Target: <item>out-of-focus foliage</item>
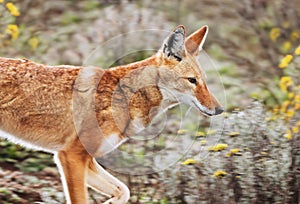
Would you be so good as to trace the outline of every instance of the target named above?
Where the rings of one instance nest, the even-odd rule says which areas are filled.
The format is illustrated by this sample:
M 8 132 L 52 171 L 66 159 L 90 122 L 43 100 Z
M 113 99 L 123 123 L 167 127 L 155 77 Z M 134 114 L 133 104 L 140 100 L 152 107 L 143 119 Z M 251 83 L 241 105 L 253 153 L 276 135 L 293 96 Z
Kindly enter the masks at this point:
M 174 135 L 178 136 L 182 142 L 191 140 L 195 142 L 194 149 L 170 168 L 152 174 L 140 176 L 124 175 L 111 172 L 128 184 L 131 190 L 131 203 L 266 203 L 299 203 L 300 178 L 300 110 L 300 3 L 296 0 L 281 0 L 269 1 L 265 0 L 219 1 L 204 0 L 160 1 L 147 0 L 143 1 L 112 1 L 108 0 L 56 1 L 29 0 L 25 1 L 0 0 L 0 56 L 13 57 L 24 57 L 47 64 L 65 64 L 82 65 L 96 47 L 98 49 L 91 64 L 105 67 L 140 60 L 150 55 L 158 49 L 167 32 L 179 24 L 185 25 L 189 34 L 206 23 L 211 28 L 204 48 L 218 63 L 218 71 L 221 75 L 227 98 L 227 112 L 222 115 L 224 127 L 220 133 L 210 126 L 210 122 L 204 118 L 198 125 L 193 118 L 186 119 L 187 127 L 178 130 L 179 124 L 170 117 L 168 133 L 145 143 L 139 148 L 132 141 L 123 145 L 119 149 L 135 154 L 134 160 L 147 163 L 146 153 L 167 149 L 170 156 L 180 152 L 180 143 L 169 146 Z M 50 203 L 63 203 L 63 198 L 61 185 L 50 155 L 26 149 L 3 140 L 0 144 L 0 203 L 31 203 L 35 201 Z M 128 38 L 122 34 L 145 29 L 157 29 L 161 31 L 138 36 L 138 38 Z M 122 36 L 116 45 L 108 48 L 104 44 L 115 36 Z M 213 88 L 218 79 L 207 72 L 209 86 Z M 104 198 L 92 192 L 90 202 L 99 203 Z M 126 53 L 127 46 L 141 51 L 134 53 Z M 131 162 L 129 159 L 112 161 L 124 165 Z M 212 138 L 221 138 L 215 143 L 211 144 Z M 216 90 L 217 97 L 224 90 Z M 162 165 L 158 161 L 152 169 Z M 117 56 L 123 56 L 112 63 Z M 253 98 L 259 101 L 252 102 Z M 170 114 L 177 112 L 173 110 Z

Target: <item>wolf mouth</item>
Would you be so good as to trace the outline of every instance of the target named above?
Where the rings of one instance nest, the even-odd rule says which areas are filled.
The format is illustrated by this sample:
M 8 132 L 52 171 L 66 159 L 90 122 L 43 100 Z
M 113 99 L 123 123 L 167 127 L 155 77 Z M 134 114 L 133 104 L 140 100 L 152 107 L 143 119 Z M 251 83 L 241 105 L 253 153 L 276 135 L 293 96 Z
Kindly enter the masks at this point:
M 206 116 L 213 116 L 214 114 L 207 111 L 203 110 L 203 108 L 193 101 L 192 101 L 195 106 L 197 107 L 200 112 Z

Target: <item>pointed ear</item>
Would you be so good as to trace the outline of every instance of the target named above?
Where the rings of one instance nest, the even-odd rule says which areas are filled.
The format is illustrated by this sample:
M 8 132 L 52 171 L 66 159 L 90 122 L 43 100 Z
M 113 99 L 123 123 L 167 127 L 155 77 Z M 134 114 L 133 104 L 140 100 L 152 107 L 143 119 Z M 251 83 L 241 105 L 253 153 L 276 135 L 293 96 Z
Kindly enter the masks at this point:
M 181 61 L 182 59 L 185 55 L 185 48 L 184 44 L 185 38 L 185 30 L 184 26 L 180 25 L 181 26 L 177 26 L 174 30 L 165 40 L 161 48 L 161 50 L 166 58 L 171 56 L 175 58 L 176 60 Z
M 197 55 L 198 54 L 198 50 L 201 50 L 202 48 L 208 33 L 208 29 L 209 30 L 207 25 L 206 25 L 202 27 L 201 28 L 190 35 L 189 35 L 185 41 L 185 45 L 186 49 L 189 53 L 193 55 Z

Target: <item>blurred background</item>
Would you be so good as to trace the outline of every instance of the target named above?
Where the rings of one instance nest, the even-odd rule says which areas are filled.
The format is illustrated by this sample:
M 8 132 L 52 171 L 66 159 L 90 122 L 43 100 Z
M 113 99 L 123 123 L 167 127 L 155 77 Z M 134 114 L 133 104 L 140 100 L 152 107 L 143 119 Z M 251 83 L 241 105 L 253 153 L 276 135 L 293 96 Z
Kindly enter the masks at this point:
M 210 29 L 200 60 L 210 57 L 210 61 L 204 68 L 208 76 L 208 84 L 212 91 L 226 106 L 226 112 L 221 116 L 211 119 L 189 112 L 187 107 L 173 108 L 164 116 L 165 126 L 159 136 L 148 140 L 133 140 L 121 146 L 119 152 L 114 152 L 99 161 L 103 164 L 116 176 L 128 185 L 131 191 L 130 203 L 164 204 L 175 203 L 300 203 L 300 43 L 300 5 L 298 0 L 243 0 L 239 1 L 229 0 L 220 1 L 212 0 L 169 0 L 165 1 L 147 0 L 120 1 L 116 0 L 55 0 L 51 1 L 33 0 L 0 0 L 0 57 L 25 58 L 41 63 L 52 65 L 66 64 L 77 65 L 92 65 L 107 68 L 111 66 L 133 62 L 151 56 L 159 47 L 170 30 L 180 24 L 185 26 L 188 34 L 207 24 Z M 0 139 L 0 203 L 63 203 L 64 199 L 59 176 L 51 155 L 26 149 Z M 107 198 L 90 190 L 90 203 L 100 203 Z M 136 175 L 127 171 L 137 167 Z M 128 165 L 132 162 L 142 168 Z M 125 165 L 127 170 L 119 170 Z M 133 35 L 127 33 L 138 33 Z

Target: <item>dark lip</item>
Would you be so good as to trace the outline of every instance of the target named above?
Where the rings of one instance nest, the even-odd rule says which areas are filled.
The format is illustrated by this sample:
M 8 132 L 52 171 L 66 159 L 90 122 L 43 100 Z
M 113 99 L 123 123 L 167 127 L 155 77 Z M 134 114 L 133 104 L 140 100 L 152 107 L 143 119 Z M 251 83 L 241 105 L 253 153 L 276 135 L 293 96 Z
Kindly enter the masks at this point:
M 208 116 L 213 116 L 213 114 L 208 113 L 202 110 L 198 107 L 194 101 L 192 101 L 195 106 L 196 108 L 197 106 L 197 108 L 203 115 Z

